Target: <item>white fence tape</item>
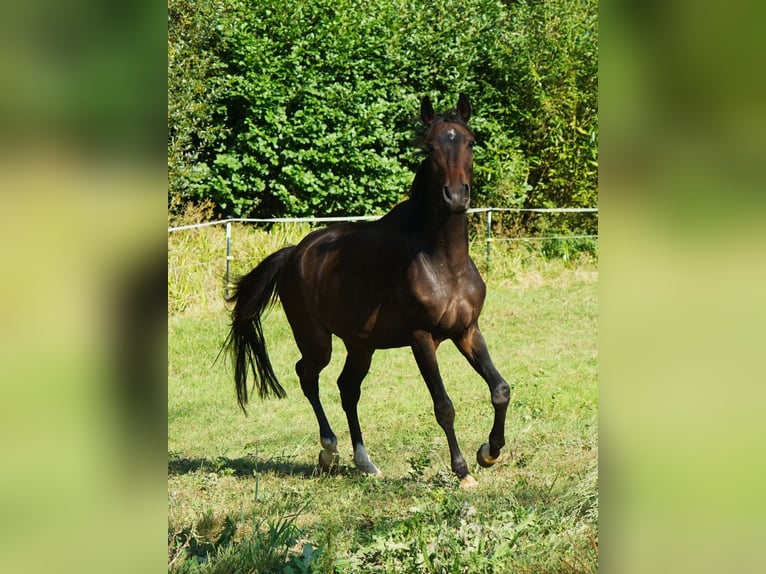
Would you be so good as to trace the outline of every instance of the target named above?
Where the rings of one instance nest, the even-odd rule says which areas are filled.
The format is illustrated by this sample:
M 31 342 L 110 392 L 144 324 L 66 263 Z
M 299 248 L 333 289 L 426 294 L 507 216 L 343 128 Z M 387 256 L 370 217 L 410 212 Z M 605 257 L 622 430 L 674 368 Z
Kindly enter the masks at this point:
M 231 254 L 231 223 L 321 223 L 367 221 L 379 219 L 382 215 L 361 216 L 274 218 L 234 218 L 187 225 L 168 227 L 168 233 L 218 225 L 226 225 L 225 290 L 227 297 L 230 286 L 230 265 L 233 258 Z M 486 269 L 489 270 L 490 264 L 491 243 L 498 241 L 531 241 L 552 240 L 597 239 L 599 235 L 569 235 L 522 237 L 492 237 L 492 213 L 597 213 L 599 208 L 503 208 L 486 207 L 468 209 L 468 214 L 486 214 Z M 207 262 L 184 265 L 167 269 L 171 273 L 186 268 L 206 265 L 214 262 Z M 179 300 L 193 300 L 199 296 L 193 295 L 186 295 L 178 298 Z
M 282 218 L 233 218 L 196 224 L 168 227 L 168 232 L 170 232 L 230 223 L 312 223 L 358 221 L 370 221 L 378 219 L 383 215 L 369 215 L 365 216 L 310 217 Z M 477 213 L 506 212 L 565 213 L 589 213 L 598 212 L 598 208 L 502 208 L 486 207 L 484 208 L 472 208 L 468 210 L 468 214 Z

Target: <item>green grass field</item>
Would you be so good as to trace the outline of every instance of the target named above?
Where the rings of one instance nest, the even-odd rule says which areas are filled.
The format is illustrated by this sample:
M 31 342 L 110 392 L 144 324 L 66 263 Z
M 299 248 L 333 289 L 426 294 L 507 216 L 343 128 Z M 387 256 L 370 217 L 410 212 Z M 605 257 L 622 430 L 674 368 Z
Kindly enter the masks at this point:
M 228 329 L 226 312 L 219 300 L 169 315 L 168 387 L 168 557 L 171 572 L 596 572 L 598 559 L 597 392 L 597 264 L 591 257 L 570 261 L 507 257 L 499 259 L 488 282 L 488 297 L 480 323 L 497 367 L 512 386 L 503 459 L 490 470 L 475 464 L 475 450 L 486 441 L 493 417 L 488 389 L 449 342 L 443 343 L 438 355 L 445 384 L 456 408 L 456 434 L 479 488 L 464 493 L 450 470 L 446 438 L 434 419 L 431 400 L 409 349 L 377 351 L 362 390 L 359 414 L 370 458 L 384 474 L 380 479 L 361 476 L 353 466 L 350 440 L 335 383 L 344 359 L 342 345 L 336 344 L 331 364 L 321 374 L 322 401 L 339 440 L 340 469 L 334 476 L 317 473 L 318 431 L 312 410 L 301 392 L 293 367 L 299 356 L 282 311 L 277 305 L 267 317 L 264 328 L 275 371 L 288 393 L 287 400 L 251 401 L 248 417 L 238 410 L 229 360 L 214 361 Z M 169 261 L 181 262 L 192 251 L 169 244 Z

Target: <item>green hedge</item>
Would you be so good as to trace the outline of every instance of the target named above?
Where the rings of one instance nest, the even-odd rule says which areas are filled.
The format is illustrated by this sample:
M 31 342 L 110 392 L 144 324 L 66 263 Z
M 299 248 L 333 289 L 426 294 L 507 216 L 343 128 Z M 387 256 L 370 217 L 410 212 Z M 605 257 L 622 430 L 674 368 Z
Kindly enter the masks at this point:
M 472 125 L 477 134 L 474 205 L 511 206 L 593 206 L 597 195 L 597 5 L 595 0 L 538 2 L 434 0 L 316 0 L 309 2 L 274 0 L 169 0 L 169 156 L 169 208 L 177 210 L 187 203 L 210 199 L 222 216 L 342 215 L 384 212 L 405 196 L 422 153 L 414 146 L 420 97 L 428 93 L 438 110 L 454 107 L 459 91 L 469 93 L 474 109 Z

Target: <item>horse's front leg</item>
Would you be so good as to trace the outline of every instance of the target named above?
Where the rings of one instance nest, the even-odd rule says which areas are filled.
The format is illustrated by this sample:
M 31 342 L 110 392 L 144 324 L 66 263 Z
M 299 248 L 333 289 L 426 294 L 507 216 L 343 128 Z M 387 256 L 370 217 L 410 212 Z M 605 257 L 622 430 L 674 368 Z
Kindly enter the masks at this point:
M 491 359 L 484 338 L 476 324 L 465 333 L 463 337 L 455 340 L 455 344 L 471 365 L 488 384 L 494 409 L 494 422 L 489 437 L 489 443 L 484 443 L 477 452 L 477 462 L 484 467 L 492 466 L 496 462 L 505 443 L 504 433 L 506 413 L 510 397 L 510 389 L 508 384 L 496 369 Z
M 360 398 L 362 381 L 368 372 L 370 367 L 373 350 L 350 346 L 346 343 L 348 353 L 345 364 L 337 383 L 341 394 L 342 406 L 346 414 L 353 446 L 354 462 L 357 468 L 362 472 L 369 475 L 380 476 L 381 472 L 377 468 L 369 459 L 364 443 L 358 416 L 357 406 Z
M 453 404 L 446 391 L 440 374 L 436 357 L 437 342 L 428 332 L 420 331 L 415 333 L 412 349 L 420 371 L 426 383 L 433 400 L 435 417 L 438 423 L 444 431 L 447 439 L 451 458 L 451 467 L 459 479 L 461 488 L 473 488 L 476 484 L 475 479 L 469 474 L 468 467 L 460 450 L 454 430 L 454 424 L 455 414 Z

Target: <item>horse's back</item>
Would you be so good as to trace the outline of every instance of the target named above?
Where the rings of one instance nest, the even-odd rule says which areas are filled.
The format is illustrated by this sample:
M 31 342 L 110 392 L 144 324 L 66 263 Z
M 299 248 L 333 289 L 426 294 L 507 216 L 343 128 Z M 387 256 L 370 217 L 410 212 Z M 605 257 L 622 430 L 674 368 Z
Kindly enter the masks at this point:
M 312 232 L 301 241 L 293 252 L 280 295 L 294 300 L 285 307 L 296 308 L 295 298 L 300 297 L 302 312 L 334 334 L 351 343 L 379 348 L 409 346 L 414 330 L 438 331 L 444 338 L 452 336 L 476 321 L 484 300 L 484 283 L 470 259 L 464 274 L 458 278 L 446 276 L 444 270 L 430 261 L 418 240 L 417 234 L 399 226 L 401 222 L 390 219 L 376 222 L 341 224 Z

